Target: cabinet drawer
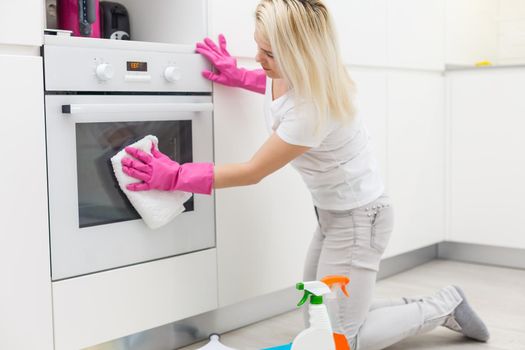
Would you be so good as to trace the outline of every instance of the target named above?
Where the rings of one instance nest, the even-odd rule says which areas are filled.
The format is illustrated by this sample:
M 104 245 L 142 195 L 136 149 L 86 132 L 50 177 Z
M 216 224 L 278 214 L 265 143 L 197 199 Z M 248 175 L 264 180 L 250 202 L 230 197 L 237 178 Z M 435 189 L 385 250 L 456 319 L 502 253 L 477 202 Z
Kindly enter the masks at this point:
M 53 301 L 56 350 L 84 348 L 209 311 L 217 308 L 217 287 L 216 248 L 194 253 L 70 279 L 53 283 Z

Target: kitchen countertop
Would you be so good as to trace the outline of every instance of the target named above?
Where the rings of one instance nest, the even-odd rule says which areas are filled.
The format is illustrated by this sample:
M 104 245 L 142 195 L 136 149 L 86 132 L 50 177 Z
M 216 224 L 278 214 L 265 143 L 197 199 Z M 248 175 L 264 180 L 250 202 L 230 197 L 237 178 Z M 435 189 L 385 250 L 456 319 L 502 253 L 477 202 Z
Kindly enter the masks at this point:
M 525 68 L 525 63 L 521 63 L 523 64 L 496 64 L 488 66 L 482 66 L 478 67 L 473 65 L 451 64 L 446 64 L 445 67 L 445 72 L 465 71 L 468 70 L 487 70 L 504 69 L 515 68 L 513 69 L 520 68 Z

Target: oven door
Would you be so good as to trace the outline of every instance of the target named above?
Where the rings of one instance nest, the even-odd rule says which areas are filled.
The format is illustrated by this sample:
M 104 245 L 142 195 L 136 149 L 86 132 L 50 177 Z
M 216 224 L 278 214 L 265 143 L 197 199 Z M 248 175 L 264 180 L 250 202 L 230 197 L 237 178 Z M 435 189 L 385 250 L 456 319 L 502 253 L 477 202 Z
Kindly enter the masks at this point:
M 124 147 L 150 134 L 159 137 L 159 150 L 180 162 L 213 162 L 213 129 L 211 96 L 107 95 L 65 95 L 55 94 L 46 96 L 46 125 L 48 168 L 49 207 L 52 279 L 58 280 L 202 250 L 215 247 L 215 221 L 214 196 L 194 195 L 185 205 L 186 210 L 167 225 L 156 230 L 149 229 L 140 218 L 118 186 L 109 159 Z

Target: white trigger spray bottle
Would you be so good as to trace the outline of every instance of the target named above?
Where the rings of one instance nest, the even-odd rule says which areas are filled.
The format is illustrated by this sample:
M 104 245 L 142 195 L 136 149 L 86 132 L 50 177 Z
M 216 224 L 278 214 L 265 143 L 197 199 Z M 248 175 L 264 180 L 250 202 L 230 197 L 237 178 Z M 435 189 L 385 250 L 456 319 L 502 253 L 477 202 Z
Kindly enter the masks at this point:
M 299 283 L 296 286 L 297 289 L 306 291 L 298 306 L 302 305 L 310 298 L 309 310 L 310 327 L 298 334 L 293 341 L 291 350 L 335 350 L 336 346 L 334 340 L 331 324 L 327 309 L 323 302 L 323 296 L 330 294 L 331 290 L 325 283 L 318 281 Z
M 349 278 L 345 276 L 335 275 L 325 276 L 321 281 L 302 282 L 295 285 L 298 290 L 304 291 L 304 295 L 297 306 L 303 306 L 310 298 L 309 309 L 309 315 L 310 327 L 304 330 L 296 336 L 292 343 L 270 348 L 262 349 L 265 350 L 350 350 L 346 337 L 341 334 L 336 334 L 332 332 L 332 327 L 327 309 L 323 302 L 323 298 L 331 294 L 331 288 L 340 288 L 347 297 L 349 296 L 346 286 L 349 282 Z M 205 346 L 198 350 L 235 350 L 221 344 L 218 335 L 214 334 L 210 338 L 210 342 Z

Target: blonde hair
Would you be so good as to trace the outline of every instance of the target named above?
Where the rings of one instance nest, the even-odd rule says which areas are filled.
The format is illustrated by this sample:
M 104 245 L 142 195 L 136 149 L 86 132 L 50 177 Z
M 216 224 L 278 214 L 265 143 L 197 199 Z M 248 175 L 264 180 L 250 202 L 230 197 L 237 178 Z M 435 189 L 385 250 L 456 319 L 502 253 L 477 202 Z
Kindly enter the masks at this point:
M 355 91 L 355 87 L 344 65 L 340 53 L 335 30 L 332 24 L 332 20 L 324 3 L 320 0 L 261 0 L 256 9 L 255 15 L 256 21 L 256 29 L 271 46 L 272 52 L 285 80 L 294 90 L 295 96 L 303 101 L 312 101 L 318 115 L 318 127 L 324 125 L 330 116 L 345 123 L 350 121 L 356 113 L 353 98 Z

